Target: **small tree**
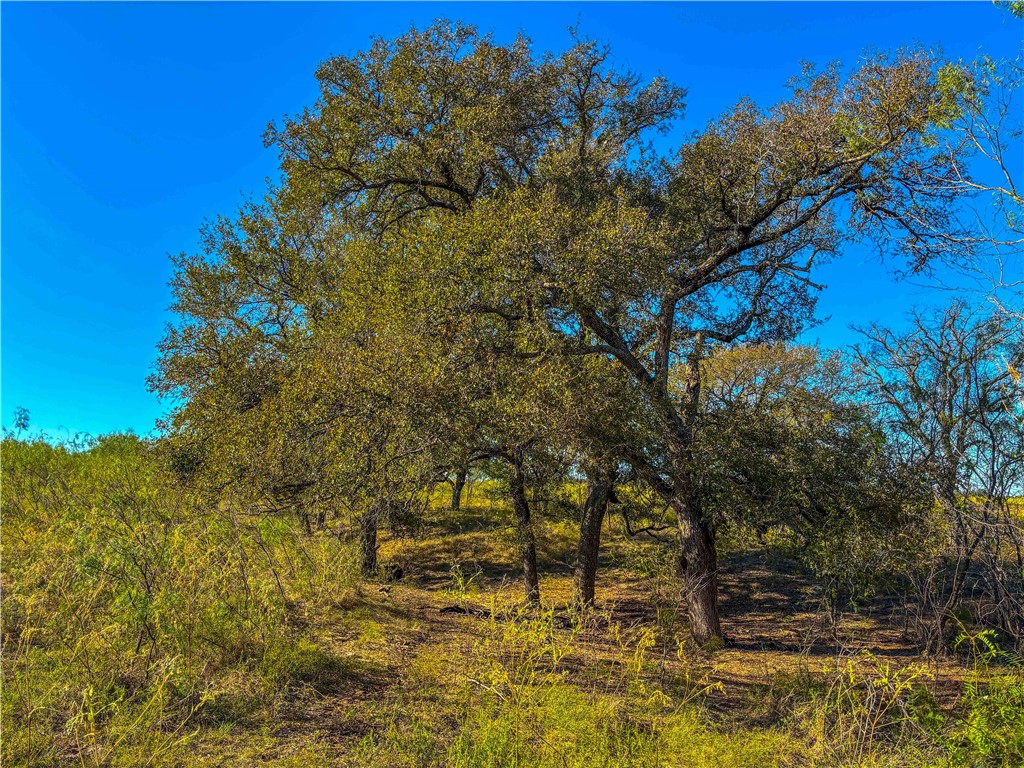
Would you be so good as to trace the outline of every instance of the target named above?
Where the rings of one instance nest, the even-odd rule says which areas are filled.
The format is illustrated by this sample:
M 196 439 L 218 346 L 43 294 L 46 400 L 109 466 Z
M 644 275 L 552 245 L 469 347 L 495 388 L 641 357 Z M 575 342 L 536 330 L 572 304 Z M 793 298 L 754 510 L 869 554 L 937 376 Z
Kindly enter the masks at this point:
M 702 369 L 703 387 L 700 436 L 695 448 L 704 469 L 701 480 L 708 511 L 717 525 L 753 528 L 760 536 L 777 527 L 795 534 L 801 544 L 798 556 L 822 578 L 833 620 L 847 602 L 868 594 L 881 582 L 903 572 L 902 562 L 918 558 L 930 516 L 931 496 L 919 479 L 893 459 L 883 426 L 857 389 L 849 366 L 838 353 L 823 355 L 814 347 L 775 344 L 741 347 L 722 352 L 708 359 Z
M 912 314 L 910 331 L 901 334 L 875 325 L 862 331 L 867 341 L 856 349 L 856 356 L 883 411 L 901 461 L 925 478 L 946 521 L 949 560 L 937 562 L 922 584 L 923 608 L 934 615 L 927 643 L 936 651 L 946 642 L 946 626 L 963 599 L 973 571 L 989 600 L 990 621 L 1020 641 L 1024 616 L 1022 581 L 1022 531 L 1010 508 L 1010 500 L 1024 484 L 1024 429 L 1019 410 L 1024 388 L 1013 372 L 1024 364 L 1024 337 L 1020 321 L 1001 313 L 989 315 L 956 301 L 937 315 Z

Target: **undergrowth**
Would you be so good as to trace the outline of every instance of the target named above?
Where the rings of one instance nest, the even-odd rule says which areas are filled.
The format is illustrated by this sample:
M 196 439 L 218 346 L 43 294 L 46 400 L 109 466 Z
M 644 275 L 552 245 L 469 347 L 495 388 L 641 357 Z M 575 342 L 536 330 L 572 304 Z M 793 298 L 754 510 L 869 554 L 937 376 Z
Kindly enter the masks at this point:
M 307 677 L 328 662 L 324 651 L 303 634 L 308 614 L 353 585 L 350 558 L 336 539 L 299 536 L 287 520 L 248 516 L 229 505 L 207 506 L 180 487 L 146 443 L 129 435 L 103 439 L 89 449 L 5 440 L 3 446 L 3 765 L 145 766 L 170 764 L 184 754 L 203 723 L 244 716 L 262 707 L 294 679 Z
M 495 590 L 483 569 L 486 547 L 449 566 L 450 587 L 435 594 L 459 606 L 459 628 L 435 636 L 424 614 L 390 602 L 410 586 L 383 587 L 375 604 L 357 580 L 353 547 L 327 532 L 309 534 L 287 517 L 249 514 L 241 504 L 206 502 L 181 486 L 149 443 L 119 435 L 84 447 L 6 440 L 3 445 L 3 616 L 2 763 L 6 766 L 357 766 L 547 767 L 600 766 L 894 768 L 1016 768 L 1024 764 L 1024 677 L 1020 658 L 1001 650 L 993 632 L 963 633 L 958 645 L 973 661 L 957 704 L 937 702 L 932 667 L 919 661 L 902 665 L 865 653 L 813 671 L 804 656 L 794 671 L 766 673 L 744 698 L 716 681 L 714 657 L 689 648 L 662 550 L 628 540 L 608 542 L 618 575 L 646 583 L 649 620 L 625 622 L 614 611 L 523 608 L 513 588 Z M 362 724 L 348 737 L 325 737 L 339 719 Z M 320 712 L 299 728 L 294 712 Z M 315 709 L 332 695 L 341 703 L 336 710 Z M 363 682 L 381 687 L 353 699 Z M 558 555 L 568 528 L 548 547 Z M 726 697 L 740 708 L 721 712 Z

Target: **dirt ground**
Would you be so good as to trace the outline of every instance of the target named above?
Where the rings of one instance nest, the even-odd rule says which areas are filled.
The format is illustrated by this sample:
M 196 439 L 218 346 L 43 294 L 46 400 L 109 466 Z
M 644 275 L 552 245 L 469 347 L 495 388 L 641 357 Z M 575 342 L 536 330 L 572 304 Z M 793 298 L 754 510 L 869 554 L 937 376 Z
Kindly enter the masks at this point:
M 614 660 L 616 650 L 608 628 L 615 624 L 626 634 L 652 628 L 659 640 L 649 653 L 660 680 L 686 681 L 690 694 L 720 721 L 768 726 L 787 714 L 786 681 L 805 675 L 833 676 L 847 665 L 901 668 L 913 662 L 926 665 L 930 688 L 942 707 L 955 707 L 967 668 L 962 660 L 919 658 L 894 606 L 881 599 L 857 612 L 844 614 L 835 631 L 823 613 L 821 588 L 793 563 L 759 550 L 723 557 L 720 582 L 721 612 L 727 646 L 710 654 L 688 648 L 678 608 L 680 585 L 662 573 L 634 567 L 623 553 L 639 546 L 613 533 L 606 542 L 603 566 L 598 577 L 598 608 L 589 625 L 574 637 L 574 649 L 562 667 L 580 673 Z M 346 754 L 372 731 L 384 730 L 397 714 L 412 709 L 443 720 L 455 678 L 472 662 L 477 644 L 493 630 L 495 608 L 522 602 L 518 573 L 503 521 L 484 509 L 476 518 L 468 515 L 441 530 L 422 530 L 412 536 L 384 536 L 381 561 L 400 564 L 404 575 L 395 583 L 367 584 L 321 621 L 324 645 L 343 664 L 292 697 L 272 735 L 275 741 L 316 739 Z M 572 587 L 572 570 L 567 562 L 572 542 L 565 536 L 552 535 L 540 542 L 543 602 L 566 633 L 570 631 L 567 609 Z

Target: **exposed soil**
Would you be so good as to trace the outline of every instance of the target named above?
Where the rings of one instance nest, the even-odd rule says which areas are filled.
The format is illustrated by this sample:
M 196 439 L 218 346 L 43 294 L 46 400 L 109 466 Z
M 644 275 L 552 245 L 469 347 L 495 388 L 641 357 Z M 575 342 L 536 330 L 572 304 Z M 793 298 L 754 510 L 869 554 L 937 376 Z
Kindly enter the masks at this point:
M 620 565 L 610 554 L 598 577 L 598 612 L 575 640 L 575 651 L 559 665 L 571 675 L 589 676 L 603 664 L 613 664 L 616 650 L 607 628 L 614 623 L 626 634 L 654 628 L 659 642 L 650 652 L 660 682 L 679 696 L 697 696 L 719 718 L 766 726 L 786 715 L 787 701 L 772 693 L 780 675 L 833 674 L 848 663 L 901 666 L 926 660 L 933 678 L 929 686 L 942 706 L 954 706 L 967 669 L 956 659 L 921 659 L 891 605 L 882 600 L 844 616 L 834 631 L 822 609 L 822 588 L 792 563 L 760 551 L 724 558 L 720 582 L 722 617 L 727 646 L 710 654 L 686 648 L 685 627 L 678 610 L 680 585 L 664 575 L 641 575 Z M 413 697 L 421 710 L 437 697 L 436 716 L 444 718 L 442 702 L 474 653 L 474 647 L 501 619 L 500 607 L 522 603 L 516 565 L 492 520 L 464 520 L 461 532 L 435 532 L 432 537 L 385 538 L 381 559 L 401 564 L 405 576 L 397 583 L 364 585 L 355 604 L 337 608 L 334 617 L 323 617 L 325 647 L 340 665 L 296 692 L 287 703 L 272 736 L 279 739 L 312 738 L 343 756 L 373 731 L 381 732 Z M 543 558 L 541 586 L 545 605 L 555 610 L 556 626 L 571 626 L 566 609 L 572 590 L 572 570 L 559 556 Z M 424 690 L 423 664 L 436 664 L 436 691 Z

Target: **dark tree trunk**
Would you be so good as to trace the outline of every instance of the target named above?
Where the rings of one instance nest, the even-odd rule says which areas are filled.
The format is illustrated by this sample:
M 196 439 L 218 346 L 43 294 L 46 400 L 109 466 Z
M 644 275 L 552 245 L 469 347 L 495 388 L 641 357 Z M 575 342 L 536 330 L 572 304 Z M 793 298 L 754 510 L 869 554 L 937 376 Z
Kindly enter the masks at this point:
M 701 511 L 699 495 L 692 491 L 673 500 L 673 506 L 678 516 L 680 532 L 680 566 L 685 585 L 685 595 L 691 636 L 698 645 L 703 646 L 713 640 L 723 640 L 718 612 L 717 563 L 713 531 Z
M 694 466 L 692 448 L 698 413 L 701 387 L 700 364 L 704 354 L 704 336 L 698 333 L 686 365 L 685 396 L 683 400 L 682 421 L 675 429 L 675 468 L 670 503 L 676 512 L 680 531 L 680 566 L 684 579 L 688 618 L 691 637 L 700 647 L 716 640 L 721 644 L 723 639 L 718 612 L 718 571 L 713 527 L 703 512 L 699 489 L 694 481 Z
M 454 480 L 451 501 L 451 509 L 454 511 L 459 511 L 461 507 L 461 501 L 463 490 L 467 480 L 468 470 L 462 469 L 457 472 Z
M 525 594 L 528 602 L 536 604 L 540 603 L 540 593 L 535 538 L 526 491 L 525 479 L 521 462 L 513 461 L 514 473 L 510 487 L 512 504 L 517 526 L 517 535 L 523 567 Z
M 363 576 L 368 578 L 377 574 L 377 535 L 379 512 L 378 507 L 374 506 L 364 512 L 360 521 L 361 537 L 360 541 L 361 553 L 360 569 Z
M 581 521 L 577 563 L 575 573 L 575 588 L 574 603 L 583 606 L 591 605 L 595 598 L 595 589 L 602 524 L 611 498 L 614 485 L 614 472 L 597 474 L 591 479 Z

